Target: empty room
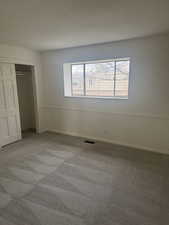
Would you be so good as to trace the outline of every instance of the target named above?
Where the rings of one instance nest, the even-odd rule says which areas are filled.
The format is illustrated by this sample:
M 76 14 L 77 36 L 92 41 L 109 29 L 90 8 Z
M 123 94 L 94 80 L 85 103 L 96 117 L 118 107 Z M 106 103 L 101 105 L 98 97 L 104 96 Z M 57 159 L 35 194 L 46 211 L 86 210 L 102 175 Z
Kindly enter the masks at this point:
M 96 0 L 69 0 L 22 0 L 0 1 L 0 225 L 169 225 L 169 0 L 127 0 Z

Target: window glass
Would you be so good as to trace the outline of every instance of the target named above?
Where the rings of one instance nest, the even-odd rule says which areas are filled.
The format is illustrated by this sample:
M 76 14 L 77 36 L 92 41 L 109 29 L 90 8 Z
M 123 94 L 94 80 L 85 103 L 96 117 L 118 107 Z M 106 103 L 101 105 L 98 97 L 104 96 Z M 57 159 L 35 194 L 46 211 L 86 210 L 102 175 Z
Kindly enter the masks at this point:
M 75 96 L 83 96 L 84 94 L 84 66 L 83 64 L 81 65 L 72 65 L 72 95 Z
M 107 62 L 105 63 L 99 63 L 87 64 L 86 63 L 85 68 L 86 94 L 88 96 L 114 96 L 114 62 Z
M 73 96 L 102 97 L 128 97 L 129 82 L 129 78 L 130 60 L 124 59 L 115 59 L 117 60 L 99 62 L 101 61 L 83 63 L 79 64 L 71 64 L 71 85 L 70 82 L 70 77 L 67 82 L 69 93 L 71 93 L 67 95 Z
M 129 76 L 129 61 L 116 61 L 116 69 L 115 82 L 116 80 L 115 85 L 115 96 L 128 96 L 128 92 Z

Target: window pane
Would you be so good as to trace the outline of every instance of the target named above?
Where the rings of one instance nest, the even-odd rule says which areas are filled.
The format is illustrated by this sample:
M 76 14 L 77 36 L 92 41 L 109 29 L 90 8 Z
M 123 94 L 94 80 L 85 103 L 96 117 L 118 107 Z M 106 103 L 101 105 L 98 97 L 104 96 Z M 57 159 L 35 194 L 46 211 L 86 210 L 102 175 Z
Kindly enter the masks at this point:
M 86 95 L 89 96 L 111 96 L 109 97 L 114 96 L 114 62 L 107 62 L 103 63 L 99 63 L 87 64 L 85 65 L 86 83 Z
M 115 90 L 115 96 L 128 96 L 128 86 L 129 80 L 128 82 L 129 78 L 129 66 L 130 62 L 128 61 L 116 61 L 116 73 Z
M 72 95 L 75 96 L 83 96 L 84 94 L 84 66 L 83 64 L 81 65 L 72 65 Z

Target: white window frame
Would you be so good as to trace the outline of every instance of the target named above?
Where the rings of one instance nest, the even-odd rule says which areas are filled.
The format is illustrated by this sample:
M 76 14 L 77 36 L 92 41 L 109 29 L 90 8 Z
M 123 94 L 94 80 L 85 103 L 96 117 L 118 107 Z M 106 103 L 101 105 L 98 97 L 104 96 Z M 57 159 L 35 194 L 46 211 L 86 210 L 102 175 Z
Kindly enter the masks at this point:
M 77 98 L 91 98 L 108 99 L 125 99 L 127 100 L 129 95 L 130 79 L 130 73 L 131 59 L 130 57 L 127 57 L 123 58 L 117 58 L 105 60 L 99 60 L 83 61 L 70 63 L 66 63 L 63 65 L 64 79 L 64 97 Z M 72 95 L 73 91 L 72 90 L 72 66 L 75 65 L 82 65 L 89 64 L 100 63 L 109 62 L 113 62 L 115 61 L 129 61 L 129 68 L 128 85 L 128 96 L 85 96 L 87 95 L 80 96 Z M 85 70 L 84 72 L 84 93 L 85 91 Z M 115 86 L 115 81 L 114 84 Z M 114 90 L 115 92 L 115 87 Z

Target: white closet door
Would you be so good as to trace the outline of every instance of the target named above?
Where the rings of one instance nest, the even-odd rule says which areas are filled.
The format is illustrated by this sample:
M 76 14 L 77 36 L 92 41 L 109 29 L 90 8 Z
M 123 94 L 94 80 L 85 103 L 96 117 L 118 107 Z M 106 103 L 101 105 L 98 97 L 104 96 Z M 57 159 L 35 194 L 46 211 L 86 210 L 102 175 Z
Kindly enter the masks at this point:
M 21 139 L 20 117 L 19 113 L 19 109 L 17 91 L 16 79 L 15 66 L 14 64 L 2 63 L 0 63 L 0 146 L 2 146 L 11 143 L 20 139 Z

